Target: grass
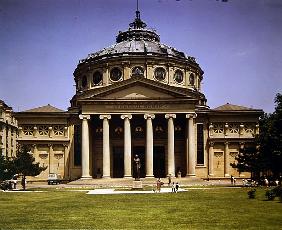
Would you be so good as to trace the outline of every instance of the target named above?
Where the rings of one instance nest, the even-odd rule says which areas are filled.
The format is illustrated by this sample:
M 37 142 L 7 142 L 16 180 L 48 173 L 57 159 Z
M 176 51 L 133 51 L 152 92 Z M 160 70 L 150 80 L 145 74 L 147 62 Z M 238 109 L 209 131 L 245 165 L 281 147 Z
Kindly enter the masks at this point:
M 221 189 L 193 190 L 184 193 L 152 194 L 97 195 L 87 195 L 86 192 L 72 192 L 62 189 L 58 190 L 50 189 L 39 193 L 29 192 L 26 193 L 0 192 L 0 229 L 103 229 L 269 229 L 273 230 L 282 228 L 282 205 L 277 198 L 273 201 L 265 201 L 265 189 L 257 189 L 257 195 L 255 200 L 248 199 L 247 192 L 250 189 L 244 188 L 219 188 Z

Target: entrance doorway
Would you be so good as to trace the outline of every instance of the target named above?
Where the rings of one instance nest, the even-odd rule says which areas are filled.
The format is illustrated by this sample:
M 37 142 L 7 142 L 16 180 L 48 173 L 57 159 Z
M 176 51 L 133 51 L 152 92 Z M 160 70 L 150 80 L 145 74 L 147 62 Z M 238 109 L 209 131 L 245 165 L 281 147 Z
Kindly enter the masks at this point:
M 141 163 L 140 173 L 140 177 L 143 178 L 145 178 L 146 174 L 145 156 L 145 147 L 143 146 L 134 146 L 133 149 L 132 155 L 132 159 L 134 159 L 134 156 L 137 155 L 138 155 L 139 158 Z M 135 177 L 134 172 L 133 168 L 134 170 L 133 164 L 135 163 L 132 163 L 133 177 Z
M 158 178 L 164 178 L 166 177 L 165 164 L 165 150 L 164 146 L 154 146 L 153 163 L 153 172 L 155 177 Z
M 113 149 L 113 178 L 123 178 L 124 174 L 124 154 L 123 147 L 118 147 L 114 146 Z

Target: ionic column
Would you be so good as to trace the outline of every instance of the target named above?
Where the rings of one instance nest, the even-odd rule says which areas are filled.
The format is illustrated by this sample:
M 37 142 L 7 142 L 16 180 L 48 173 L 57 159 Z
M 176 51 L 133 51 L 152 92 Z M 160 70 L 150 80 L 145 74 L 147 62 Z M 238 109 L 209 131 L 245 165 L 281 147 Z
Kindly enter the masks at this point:
M 144 117 L 146 120 L 146 157 L 146 177 L 154 177 L 153 172 L 153 132 L 152 119 L 156 118 L 154 114 L 145 114 Z
M 187 157 L 187 168 L 188 168 L 187 172 L 187 176 L 190 177 L 195 177 L 196 156 L 195 145 L 195 126 L 194 121 L 196 117 L 196 113 L 192 113 L 190 114 L 186 114 L 186 118 L 190 119 L 188 121 L 188 146 L 186 155 Z
M 168 119 L 168 175 L 170 175 L 173 177 L 175 177 L 175 164 L 174 147 L 174 124 L 173 119 L 177 118 L 176 117 L 176 114 L 167 114 L 166 113 L 165 118 Z
M 209 142 L 209 176 L 213 176 L 214 175 L 214 171 L 213 173 L 214 170 L 213 165 L 214 164 L 213 162 L 214 152 L 213 150 L 214 142 L 210 141 L 212 142 Z
M 130 119 L 132 119 L 132 115 L 128 114 L 126 115 L 121 115 L 121 119 L 124 119 L 124 177 L 129 178 L 133 177 L 132 176 L 131 165 L 131 134 Z
M 227 142 L 223 143 L 225 144 L 224 153 L 224 176 L 227 177 L 229 176 L 229 145 L 228 147 L 229 143 Z
M 100 115 L 100 119 L 104 120 L 103 121 L 103 178 L 110 178 L 110 147 L 109 130 L 109 119 L 111 119 L 111 115 Z
M 91 178 L 90 174 L 89 165 L 89 133 L 88 120 L 90 119 L 90 115 L 79 115 L 79 118 L 82 119 L 82 175 L 81 179 L 89 179 Z

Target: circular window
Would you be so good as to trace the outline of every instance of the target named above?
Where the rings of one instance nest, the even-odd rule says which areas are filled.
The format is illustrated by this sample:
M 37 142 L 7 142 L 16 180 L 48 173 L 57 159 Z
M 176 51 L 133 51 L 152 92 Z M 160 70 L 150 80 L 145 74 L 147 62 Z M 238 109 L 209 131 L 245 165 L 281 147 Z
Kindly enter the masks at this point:
M 194 85 L 195 81 L 195 79 L 194 74 L 190 74 L 189 79 L 189 81 L 190 85 Z
M 94 72 L 93 77 L 93 82 L 96 86 L 97 85 L 102 81 L 102 75 L 99 71 L 95 71 L 97 72 Z
M 87 85 L 87 78 L 88 77 L 84 76 L 82 78 L 82 86 L 84 89 Z
M 157 67 L 155 70 L 154 75 L 155 78 L 160 81 L 164 81 L 165 79 L 166 74 L 165 69 L 161 67 Z
M 132 75 L 144 75 L 144 71 L 142 67 L 138 66 L 137 66 L 133 68 L 132 71 Z
M 122 73 L 120 69 L 116 67 L 112 69 L 110 73 L 110 79 L 113 81 L 117 81 L 121 79 L 122 75 Z
M 178 83 L 182 83 L 183 81 L 183 72 L 179 70 L 176 70 L 174 76 L 174 80 Z

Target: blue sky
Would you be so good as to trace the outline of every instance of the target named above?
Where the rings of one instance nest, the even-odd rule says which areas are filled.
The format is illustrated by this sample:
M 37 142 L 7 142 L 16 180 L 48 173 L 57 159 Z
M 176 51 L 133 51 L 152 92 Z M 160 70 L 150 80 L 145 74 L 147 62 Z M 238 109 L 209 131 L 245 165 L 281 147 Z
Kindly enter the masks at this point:
M 197 61 L 205 72 L 202 89 L 208 100 L 208 105 L 212 108 L 228 103 L 263 109 L 267 112 L 273 112 L 275 94 L 282 91 L 282 0 L 230 0 L 226 3 L 214 0 L 139 0 L 142 21 L 146 22 L 149 28 L 154 28 L 160 36 L 161 42 L 174 47 L 188 55 L 196 57 Z M 83 59 L 90 53 L 98 51 L 115 43 L 115 38 L 120 30 L 126 30 L 135 17 L 136 0 L 0 0 L 0 98 L 13 107 L 14 111 L 20 111 L 49 104 L 62 109 L 67 109 L 69 101 L 75 92 L 73 74 L 79 59 Z

